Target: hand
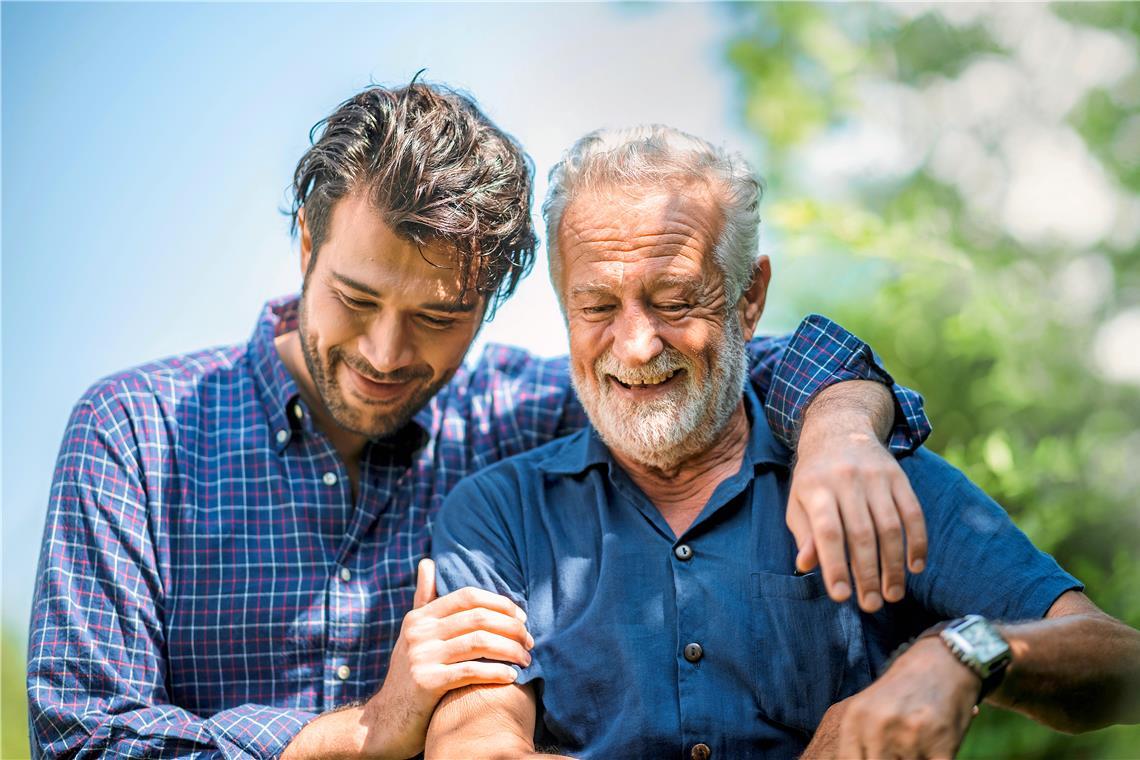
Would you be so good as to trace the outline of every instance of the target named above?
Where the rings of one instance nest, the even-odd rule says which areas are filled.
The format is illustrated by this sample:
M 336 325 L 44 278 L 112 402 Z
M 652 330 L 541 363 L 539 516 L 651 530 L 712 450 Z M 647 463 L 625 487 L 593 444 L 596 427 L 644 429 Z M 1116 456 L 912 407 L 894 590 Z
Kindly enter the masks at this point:
M 918 641 L 898 659 L 879 680 L 860 693 L 846 700 L 840 726 L 837 756 L 843 758 L 912 758 L 949 759 L 955 754 L 976 711 L 974 704 L 981 687 L 980 679 L 952 655 L 941 640 L 932 638 Z
M 413 610 L 405 616 L 390 662 L 387 676 L 379 692 L 364 705 L 365 723 L 370 726 L 364 755 L 374 757 L 408 758 L 423 751 L 428 723 L 438 702 L 448 691 L 473 684 L 509 684 L 516 680 L 516 672 L 505 661 L 526 667 L 532 661 L 529 651 L 535 643 L 524 626 L 526 614 L 507 598 L 476 588 L 465 588 L 435 599 L 434 563 L 427 558 L 419 563 Z M 478 662 L 482 658 L 502 662 Z
M 874 436 L 863 420 L 847 421 L 831 416 L 808 417 L 797 447 L 798 457 L 789 494 L 786 520 L 799 549 L 795 567 L 805 573 L 820 563 L 830 598 L 840 603 L 851 595 L 848 559 L 855 576 L 860 608 L 873 613 L 886 601 L 897 602 L 905 594 L 904 535 L 909 568 L 914 574 L 923 571 L 927 544 L 924 518 L 909 481 L 896 460 Z

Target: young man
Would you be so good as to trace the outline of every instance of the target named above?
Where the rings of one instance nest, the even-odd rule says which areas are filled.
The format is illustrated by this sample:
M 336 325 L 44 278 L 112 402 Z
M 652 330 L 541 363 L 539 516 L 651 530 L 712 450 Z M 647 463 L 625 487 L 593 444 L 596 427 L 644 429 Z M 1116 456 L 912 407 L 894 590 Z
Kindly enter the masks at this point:
M 531 642 L 521 611 L 508 599 L 469 589 L 435 599 L 429 583 L 416 584 L 417 562 L 429 552 L 432 516 L 460 477 L 582 427 L 585 420 L 572 392 L 565 360 L 540 361 L 512 348 L 493 348 L 471 369 L 462 360 L 478 329 L 532 265 L 536 241 L 530 222 L 531 170 L 521 149 L 464 98 L 441 88 L 415 84 L 395 90 L 372 87 L 338 107 L 296 170 L 294 219 L 301 243 L 302 295 L 266 305 L 249 344 L 168 359 L 115 375 L 94 385 L 77 404 L 64 437 L 51 493 L 30 636 L 29 683 L 33 745 L 38 755 L 301 757 L 408 757 L 421 750 L 428 718 L 443 693 L 466 684 L 511 682 L 515 672 L 488 659 L 524 663 Z M 866 346 L 825 320 L 813 319 L 789 341 L 764 339 L 752 343 L 753 378 L 777 427 L 791 444 L 808 400 L 820 395 L 807 417 L 800 446 L 803 505 L 789 514 L 804 543 L 803 565 L 819 554 L 841 599 L 850 594 L 839 524 L 876 527 L 882 536 L 883 578 L 873 530 L 849 547 L 862 603 L 874 607 L 897 592 L 904 565 L 899 525 L 907 524 L 912 564 L 923 555 L 922 520 L 904 477 L 875 434 L 904 449 L 918 445 L 928 429 L 916 395 L 895 389 L 901 416 L 892 432 L 895 403 L 880 383 L 826 385 L 866 377 L 888 383 Z

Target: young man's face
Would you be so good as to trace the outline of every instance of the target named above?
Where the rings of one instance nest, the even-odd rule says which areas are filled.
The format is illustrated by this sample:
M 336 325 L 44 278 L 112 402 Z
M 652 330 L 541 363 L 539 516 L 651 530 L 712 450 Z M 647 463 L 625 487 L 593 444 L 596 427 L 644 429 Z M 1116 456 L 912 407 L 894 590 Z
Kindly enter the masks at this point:
M 420 247 L 395 235 L 362 192 L 341 198 L 333 208 L 327 233 L 311 268 L 311 241 L 302 223 L 302 265 L 306 272 L 300 311 L 300 335 L 306 366 L 325 409 L 337 424 L 354 433 L 375 439 L 398 431 L 455 374 L 481 323 L 485 300 L 470 292 L 460 300 L 461 283 L 453 250 L 444 244 Z

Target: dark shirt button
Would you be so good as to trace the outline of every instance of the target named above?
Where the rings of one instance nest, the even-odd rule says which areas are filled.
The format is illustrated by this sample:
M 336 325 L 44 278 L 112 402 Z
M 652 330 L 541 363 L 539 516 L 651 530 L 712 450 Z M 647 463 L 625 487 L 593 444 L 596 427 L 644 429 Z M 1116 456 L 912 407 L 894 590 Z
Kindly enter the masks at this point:
M 699 743 L 692 746 L 690 756 L 692 760 L 708 760 L 711 756 L 711 749 L 705 743 Z
M 676 558 L 682 561 L 687 561 L 691 559 L 693 555 L 693 550 L 686 544 L 681 544 L 674 548 L 674 552 Z
M 690 643 L 684 647 L 684 657 L 690 662 L 694 663 L 700 660 L 703 655 L 703 649 L 699 643 Z

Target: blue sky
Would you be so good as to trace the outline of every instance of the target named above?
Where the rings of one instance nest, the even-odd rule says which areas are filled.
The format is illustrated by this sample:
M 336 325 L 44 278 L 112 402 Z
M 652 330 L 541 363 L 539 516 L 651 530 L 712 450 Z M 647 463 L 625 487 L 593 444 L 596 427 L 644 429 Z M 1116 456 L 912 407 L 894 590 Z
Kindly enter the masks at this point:
M 24 628 L 55 454 L 72 403 L 98 377 L 156 357 L 247 339 L 264 299 L 297 290 L 300 278 L 297 254 L 280 211 L 295 162 L 306 147 L 309 127 L 345 98 L 370 82 L 403 83 L 422 67 L 430 78 L 469 90 L 496 122 L 519 138 L 536 161 L 540 199 L 548 168 L 574 139 L 592 128 L 651 121 L 666 122 L 742 150 L 750 147 L 734 107 L 734 79 L 723 63 L 722 40 L 731 30 L 731 11 L 699 5 L 641 6 L 574 5 L 6 4 L 2 7 L 3 165 L 2 249 L 3 443 L 2 553 L 4 622 Z M 565 338 L 541 260 L 535 272 L 479 339 L 517 343 L 545 355 L 564 352 Z

